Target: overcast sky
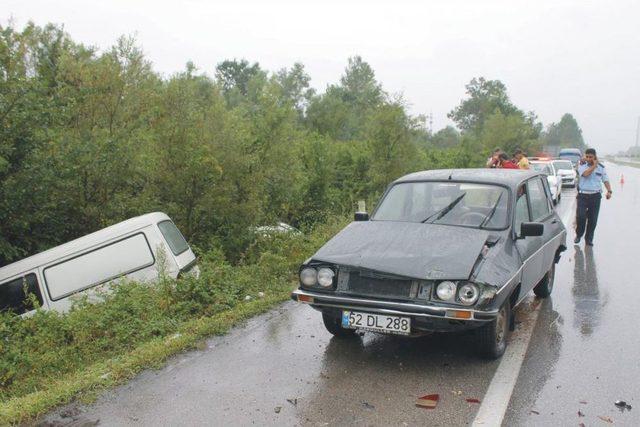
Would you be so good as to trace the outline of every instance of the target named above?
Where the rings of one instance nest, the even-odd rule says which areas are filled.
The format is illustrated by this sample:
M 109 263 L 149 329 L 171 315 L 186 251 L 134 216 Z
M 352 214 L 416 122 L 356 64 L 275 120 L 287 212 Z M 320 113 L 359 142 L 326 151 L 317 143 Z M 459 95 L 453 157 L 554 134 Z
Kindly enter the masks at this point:
M 3 25 L 11 16 L 19 27 L 31 20 L 41 25 L 50 22 L 62 24 L 76 41 L 106 49 L 122 34 L 135 35 L 156 70 L 166 75 L 182 70 L 189 59 L 200 69 L 212 75 L 216 64 L 227 58 L 245 58 L 273 71 L 300 61 L 304 64 L 315 88 L 321 90 L 340 78 L 349 56 L 360 55 L 371 64 L 385 89 L 392 93 L 402 93 L 411 106 L 412 114 L 433 113 L 435 130 L 450 123 L 445 115 L 464 97 L 464 85 L 475 76 L 503 80 L 515 105 L 527 111 L 534 110 L 545 125 L 559 120 L 564 112 L 571 112 L 581 125 L 586 142 L 605 153 L 625 149 L 634 144 L 637 122 L 640 111 L 640 0 L 593 1 L 529 0 L 525 1 L 501 0 L 343 1 L 261 1 L 235 0 L 220 2 L 200 0 L 183 1 L 143 0 L 80 1 L 2 0 Z

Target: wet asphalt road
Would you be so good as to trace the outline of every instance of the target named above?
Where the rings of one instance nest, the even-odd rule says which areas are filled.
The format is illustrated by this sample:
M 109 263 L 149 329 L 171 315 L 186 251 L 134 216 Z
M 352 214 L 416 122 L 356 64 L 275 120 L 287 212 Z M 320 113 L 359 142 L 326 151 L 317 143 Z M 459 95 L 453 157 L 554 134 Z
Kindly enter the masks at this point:
M 56 424 L 98 423 L 104 425 L 464 425 L 472 423 L 480 405 L 464 401 L 467 397 L 482 400 L 500 361 L 485 361 L 475 357 L 471 335 L 440 335 L 411 339 L 370 334 L 352 341 L 337 340 L 325 331 L 319 314 L 311 308 L 289 302 L 222 337 L 209 338 L 204 349 L 176 356 L 163 369 L 146 371 L 127 384 L 105 393 L 91 406 L 73 404 L 52 413 L 41 421 Z M 640 305 L 640 279 L 634 268 L 640 261 L 640 169 L 607 164 L 615 192 L 612 201 L 603 201 L 594 249 L 569 246 L 557 268 L 554 295 L 542 302 L 536 326 L 527 323 L 530 305 L 519 309 L 515 340 L 525 327 L 535 328 L 503 425 L 609 425 L 598 416 L 610 419 L 617 425 L 640 425 L 640 330 L 636 314 Z M 427 410 L 415 407 L 416 397 L 434 393 L 441 395 L 436 410 Z M 561 218 L 573 208 L 574 191 L 567 189 L 558 208 Z M 620 412 L 613 404 L 619 398 L 634 406 L 631 411 Z M 622 172 L 626 178 L 624 188 L 617 183 Z

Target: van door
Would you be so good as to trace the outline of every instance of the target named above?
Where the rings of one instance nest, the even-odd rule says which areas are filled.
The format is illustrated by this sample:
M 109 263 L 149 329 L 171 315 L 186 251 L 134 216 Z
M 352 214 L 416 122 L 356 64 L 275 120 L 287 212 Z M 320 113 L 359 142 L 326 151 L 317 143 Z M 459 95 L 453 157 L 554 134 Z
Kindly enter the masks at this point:
M 179 272 L 186 272 L 196 266 L 196 258 L 183 235 L 171 220 L 166 220 L 158 223 L 157 225 L 177 264 Z

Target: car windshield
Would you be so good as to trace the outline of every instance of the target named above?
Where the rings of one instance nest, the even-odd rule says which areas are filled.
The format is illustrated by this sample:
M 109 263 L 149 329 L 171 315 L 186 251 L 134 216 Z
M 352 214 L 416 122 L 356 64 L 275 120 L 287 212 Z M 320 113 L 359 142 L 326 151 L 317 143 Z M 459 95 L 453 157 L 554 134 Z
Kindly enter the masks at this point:
M 536 171 L 539 172 L 549 175 L 553 175 L 552 169 L 548 163 L 539 163 L 531 162 L 531 168 Z
M 504 229 L 507 225 L 508 199 L 508 191 L 502 186 L 482 184 L 455 182 L 448 181 L 444 182 L 427 181 L 401 183 L 394 185 L 384 197 L 372 218 L 379 221 L 397 221 L 423 223 L 432 223 L 479 228 L 496 229 Z
M 553 163 L 557 170 L 572 170 L 573 168 L 573 166 L 571 162 L 569 161 L 557 161 Z

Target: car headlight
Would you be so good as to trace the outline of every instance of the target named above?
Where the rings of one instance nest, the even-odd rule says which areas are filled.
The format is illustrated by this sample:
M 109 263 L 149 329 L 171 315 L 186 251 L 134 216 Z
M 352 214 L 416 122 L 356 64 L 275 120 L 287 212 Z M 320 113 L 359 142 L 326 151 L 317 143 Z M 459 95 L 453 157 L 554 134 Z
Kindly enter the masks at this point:
M 444 281 L 439 283 L 436 289 L 436 293 L 439 299 L 443 301 L 448 301 L 452 300 L 455 296 L 457 287 L 455 283 L 450 281 Z
M 329 268 L 323 267 L 318 270 L 317 275 L 317 280 L 319 285 L 323 287 L 328 288 L 333 285 L 333 279 L 335 274 L 333 270 Z
M 303 285 L 308 286 L 315 286 L 318 280 L 318 273 L 315 268 L 312 268 L 308 267 L 303 269 L 300 273 L 300 280 Z
M 467 283 L 462 285 L 458 291 L 458 298 L 461 303 L 465 305 L 472 305 L 478 300 L 480 293 L 478 286 L 472 283 Z

